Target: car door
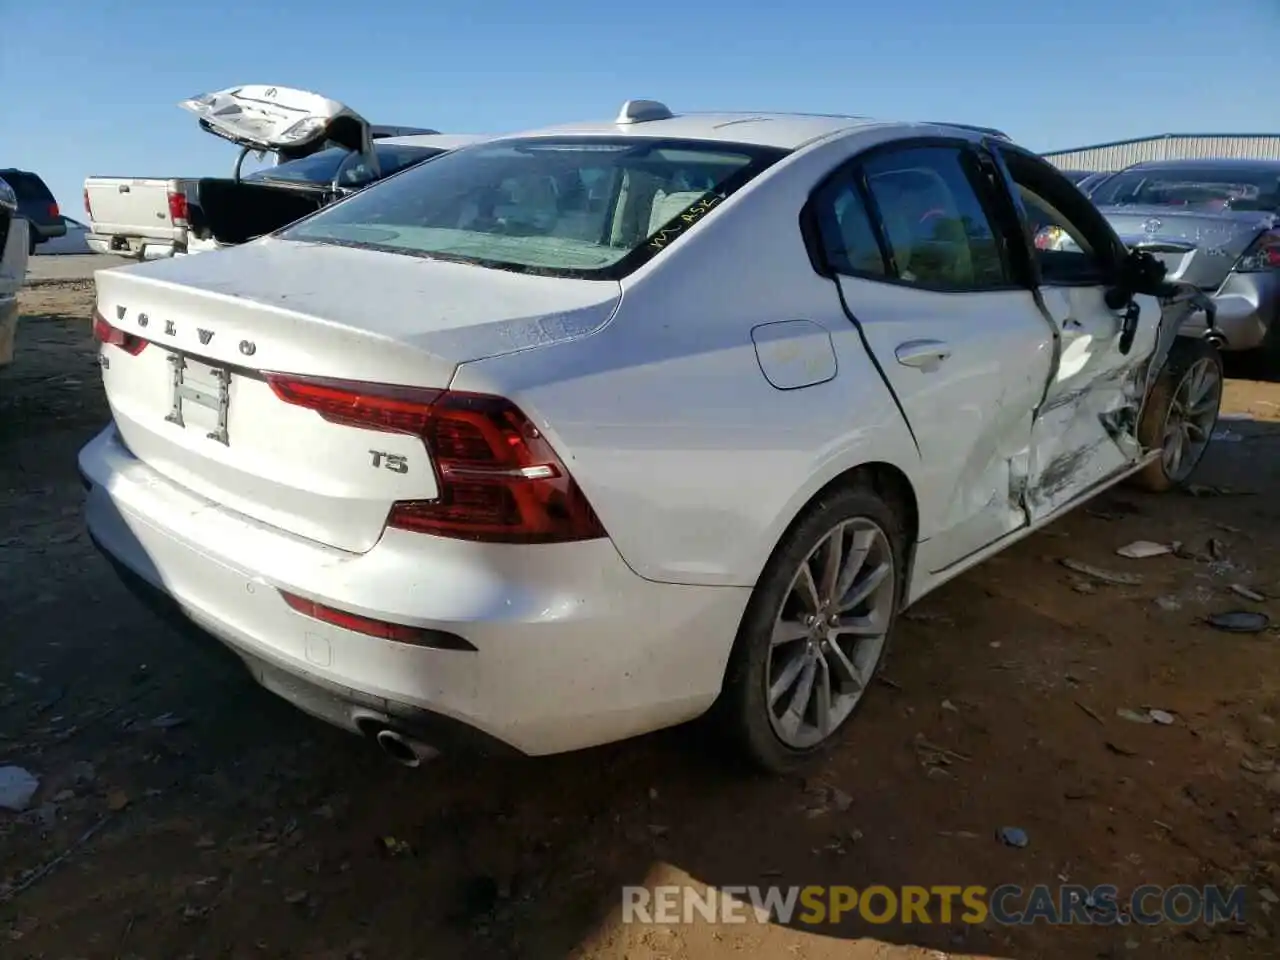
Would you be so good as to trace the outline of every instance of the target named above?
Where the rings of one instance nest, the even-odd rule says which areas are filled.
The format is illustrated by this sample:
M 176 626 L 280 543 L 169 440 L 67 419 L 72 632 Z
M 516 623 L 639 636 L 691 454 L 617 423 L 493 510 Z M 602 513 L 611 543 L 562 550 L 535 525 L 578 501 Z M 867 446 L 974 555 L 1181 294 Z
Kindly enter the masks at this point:
M 918 494 L 921 544 L 916 559 L 930 572 L 939 571 L 1029 523 L 1022 501 L 1034 413 L 1044 393 L 1053 357 L 1053 330 L 1038 307 L 1027 276 L 1020 281 L 1010 255 L 1019 240 L 1013 218 L 994 209 L 993 180 L 982 173 L 979 152 L 966 140 L 928 140 L 877 148 L 853 160 L 816 192 L 811 204 L 828 271 L 835 278 L 846 314 L 856 327 L 910 427 L 922 461 Z
M 998 159 L 1024 223 L 1024 233 L 1030 244 L 1041 305 L 1055 333 L 1053 372 L 1033 422 L 1026 502 L 1034 523 L 1136 464 L 1142 452 L 1133 432 L 1145 389 L 1146 368 L 1159 336 L 1161 307 L 1157 299 L 1139 295 L 1114 308 L 1107 302 L 1123 247 L 1096 207 L 1048 163 L 1020 149 L 994 142 L 989 146 Z

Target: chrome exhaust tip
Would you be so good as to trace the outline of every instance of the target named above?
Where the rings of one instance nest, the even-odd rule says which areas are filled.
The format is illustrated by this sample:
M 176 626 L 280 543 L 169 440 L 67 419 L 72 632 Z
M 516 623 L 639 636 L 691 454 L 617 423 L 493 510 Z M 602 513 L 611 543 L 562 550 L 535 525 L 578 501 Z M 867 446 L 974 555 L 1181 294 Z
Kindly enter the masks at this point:
M 406 737 L 391 729 L 385 728 L 378 731 L 374 739 L 385 755 L 400 765 L 408 767 L 419 767 L 424 760 L 432 759 L 437 753 L 436 749 Z

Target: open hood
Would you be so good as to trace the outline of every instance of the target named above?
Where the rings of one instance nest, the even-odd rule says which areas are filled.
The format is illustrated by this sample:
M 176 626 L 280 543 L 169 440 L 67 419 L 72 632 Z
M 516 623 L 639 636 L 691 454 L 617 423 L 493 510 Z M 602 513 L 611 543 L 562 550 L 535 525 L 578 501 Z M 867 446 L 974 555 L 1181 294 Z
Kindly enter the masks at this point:
M 200 95 L 183 101 L 178 105 L 198 116 L 202 129 L 249 149 L 275 153 L 287 158 L 305 156 L 331 141 L 353 151 L 367 151 L 371 137 L 370 124 L 347 105 L 311 92 L 282 86 L 248 85 Z

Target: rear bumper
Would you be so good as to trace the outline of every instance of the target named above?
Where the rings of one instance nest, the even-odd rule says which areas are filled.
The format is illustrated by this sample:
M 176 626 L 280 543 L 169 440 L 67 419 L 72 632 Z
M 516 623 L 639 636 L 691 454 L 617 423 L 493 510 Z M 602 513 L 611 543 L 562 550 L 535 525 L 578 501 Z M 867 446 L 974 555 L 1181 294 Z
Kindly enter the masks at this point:
M 36 235 L 37 243 L 64 236 L 67 231 L 65 223 L 59 222 L 55 224 L 42 223 L 35 221 L 29 221 L 32 232 Z
M 1280 272 L 1231 274 L 1211 297 L 1218 309 L 1216 325 L 1226 339 L 1224 349 L 1232 351 L 1250 350 L 1261 346 L 1266 342 L 1269 330 L 1280 319 Z M 1202 315 L 1197 314 L 1186 326 L 1186 332 L 1197 335 L 1206 331 Z
M 137 257 L 144 260 L 166 259 L 185 252 L 185 245 L 175 240 L 89 233 L 85 233 L 85 241 L 93 253 Z
M 0 294 L 0 368 L 7 366 L 12 362 L 14 355 L 17 322 L 19 315 L 18 304 L 16 294 L 12 295 Z
M 386 698 L 373 696 L 306 671 L 267 658 L 246 647 L 229 642 L 219 646 L 213 635 L 197 626 L 174 597 L 152 584 L 115 557 L 91 532 L 90 538 L 110 564 L 125 587 L 145 606 L 187 640 L 229 655 L 234 654 L 257 683 L 309 714 L 336 726 L 358 732 L 357 725 L 367 723 L 375 729 L 389 727 L 405 735 L 429 744 L 443 752 L 463 752 L 470 755 L 500 757 L 521 755 L 518 750 L 465 724 L 431 711 Z
M 349 554 L 289 535 L 226 511 L 169 482 L 127 452 L 110 427 L 83 449 L 79 465 L 87 487 L 86 517 L 94 541 L 133 585 L 236 651 L 262 685 L 337 726 L 356 731 L 367 721 L 385 722 L 440 749 L 461 743 L 493 752 L 492 745 L 531 755 L 557 753 L 617 740 L 691 719 L 709 707 L 718 693 L 748 589 L 655 584 L 633 574 L 607 540 L 541 547 L 471 544 L 390 531 L 366 554 Z M 374 638 L 303 617 L 282 601 L 280 588 L 349 612 L 453 633 L 466 639 L 475 651 L 433 649 Z

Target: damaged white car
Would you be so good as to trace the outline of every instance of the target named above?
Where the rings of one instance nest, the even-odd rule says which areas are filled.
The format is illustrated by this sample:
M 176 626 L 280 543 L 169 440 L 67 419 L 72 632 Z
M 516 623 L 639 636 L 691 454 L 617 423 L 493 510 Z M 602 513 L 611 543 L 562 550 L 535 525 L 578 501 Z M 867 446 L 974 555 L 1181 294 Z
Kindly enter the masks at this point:
M 404 764 L 458 744 L 546 755 L 637 735 L 714 710 L 730 735 L 764 768 L 786 770 L 841 735 L 880 664 L 899 612 L 934 589 L 1126 477 L 1157 491 L 1186 481 L 1209 446 L 1224 382 L 1214 347 L 1177 333 L 1203 296 L 1167 283 L 1152 257 L 1128 253 L 1099 211 L 1054 167 L 997 135 L 959 126 L 778 114 L 675 115 L 659 102 L 628 101 L 615 121 L 554 128 L 464 147 L 367 189 L 266 238 L 222 253 L 99 272 L 96 327 L 113 424 L 81 451 L 90 533 L 130 584 L 231 647 L 265 686 L 324 719 L 364 735 Z M 1075 238 L 1074 252 L 1037 250 L 1028 207 Z

